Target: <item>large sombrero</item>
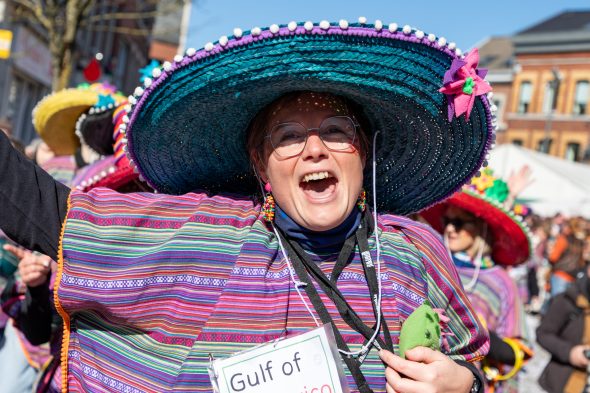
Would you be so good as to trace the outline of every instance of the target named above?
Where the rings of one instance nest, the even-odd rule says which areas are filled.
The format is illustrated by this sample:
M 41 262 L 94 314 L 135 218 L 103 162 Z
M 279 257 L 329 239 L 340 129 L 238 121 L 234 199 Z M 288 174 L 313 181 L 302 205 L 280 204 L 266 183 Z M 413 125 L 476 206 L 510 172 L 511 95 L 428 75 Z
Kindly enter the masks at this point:
M 531 245 L 530 232 L 521 215 L 515 213 L 512 208 L 508 208 L 504 204 L 509 192 L 507 184 L 503 181 L 494 177 L 491 169 L 485 169 L 481 176 L 473 180 L 471 184 L 465 186 L 461 191 L 456 193 L 443 202 L 424 210 L 421 214 L 431 225 L 434 229 L 441 233 L 444 231 L 442 218 L 448 206 L 452 205 L 465 210 L 486 222 L 492 236 L 492 260 L 497 263 L 506 266 L 519 264 L 528 260 L 531 254 Z M 521 205 L 518 210 L 523 211 Z
M 287 25 L 273 25 L 266 29 L 255 28 L 245 33 L 236 28 L 232 37 L 223 37 L 199 50 L 192 49 L 152 73 L 129 99 L 133 106 L 125 127 L 128 151 L 131 162 L 150 185 L 160 192 L 178 194 L 196 190 L 253 194 L 258 190 L 245 146 L 247 128 L 254 116 L 264 107 L 287 92 L 307 90 L 332 93 L 346 97 L 361 106 L 373 132 L 381 131 L 376 148 L 378 210 L 404 214 L 418 211 L 454 193 L 479 170 L 493 141 L 494 122 L 487 94 L 491 87 L 482 79 L 486 72 L 477 69 L 477 50 L 464 57 L 454 43 L 410 27 L 384 23 L 367 24 L 361 18 L 357 24 L 322 22 L 318 24 L 292 22 Z M 372 174 L 365 173 L 365 184 L 370 186 Z

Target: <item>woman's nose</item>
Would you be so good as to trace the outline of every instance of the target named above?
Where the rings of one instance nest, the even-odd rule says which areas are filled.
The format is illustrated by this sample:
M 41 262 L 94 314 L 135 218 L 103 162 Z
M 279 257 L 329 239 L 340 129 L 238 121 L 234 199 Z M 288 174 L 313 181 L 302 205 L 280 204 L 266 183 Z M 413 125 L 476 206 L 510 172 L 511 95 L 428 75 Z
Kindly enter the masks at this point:
M 310 131 L 308 135 L 305 147 L 302 155 L 303 159 L 311 159 L 315 160 L 327 157 L 328 151 L 325 145 L 321 139 L 317 131 Z

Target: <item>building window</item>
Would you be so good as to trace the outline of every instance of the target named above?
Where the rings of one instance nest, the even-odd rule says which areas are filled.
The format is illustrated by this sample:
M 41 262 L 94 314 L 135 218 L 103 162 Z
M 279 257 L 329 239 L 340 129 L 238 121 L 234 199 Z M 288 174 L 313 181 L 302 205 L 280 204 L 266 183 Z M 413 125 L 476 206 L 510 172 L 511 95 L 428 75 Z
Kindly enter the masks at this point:
M 537 150 L 540 152 L 544 153 L 549 154 L 550 148 L 551 148 L 552 140 L 551 138 L 544 138 L 540 140 L 539 139 Z
M 590 92 L 589 85 L 589 81 L 584 80 L 582 81 L 578 81 L 576 84 L 574 100 L 573 113 L 577 115 L 585 115 L 587 112 L 586 108 L 588 104 Z
M 522 81 L 520 88 L 520 92 L 518 109 L 518 113 L 528 113 L 532 96 L 532 83 L 529 81 Z
M 519 146 L 523 146 L 523 140 L 521 139 L 513 139 L 512 142 L 513 145 Z
M 565 158 L 566 160 L 573 161 L 579 161 L 580 145 L 579 143 L 568 143 L 566 147 Z
M 500 132 L 506 128 L 503 117 L 506 100 L 506 96 L 505 94 L 497 93 L 499 94 L 494 94 L 493 99 L 493 104 L 497 107 L 496 114 L 496 118 L 498 122 Z
M 545 86 L 545 91 L 543 103 L 543 113 L 547 114 L 551 113 L 556 106 L 557 96 L 557 91 L 558 87 L 556 81 L 548 81 Z

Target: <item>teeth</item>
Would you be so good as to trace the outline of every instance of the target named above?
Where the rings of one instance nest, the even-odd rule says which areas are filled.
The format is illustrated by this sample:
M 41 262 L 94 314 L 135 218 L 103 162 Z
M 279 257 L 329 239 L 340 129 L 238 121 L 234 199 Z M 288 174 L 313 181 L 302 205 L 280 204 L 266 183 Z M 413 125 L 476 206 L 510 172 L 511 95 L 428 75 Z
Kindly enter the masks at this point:
M 325 179 L 330 177 L 329 173 L 326 171 L 321 172 L 311 173 L 304 176 L 303 181 L 303 182 L 307 182 L 315 180 L 320 180 Z

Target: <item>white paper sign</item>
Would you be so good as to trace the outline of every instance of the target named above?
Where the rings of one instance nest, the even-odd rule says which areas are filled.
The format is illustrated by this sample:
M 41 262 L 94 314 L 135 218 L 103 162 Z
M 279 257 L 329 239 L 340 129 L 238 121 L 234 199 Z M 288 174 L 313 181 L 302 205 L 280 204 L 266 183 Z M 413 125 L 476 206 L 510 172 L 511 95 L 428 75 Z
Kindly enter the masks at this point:
M 214 389 L 220 393 L 349 393 L 345 379 L 341 361 L 336 346 L 331 325 L 325 325 L 321 327 L 297 336 L 269 343 L 237 354 L 228 358 L 215 360 L 211 363 L 210 374 Z

